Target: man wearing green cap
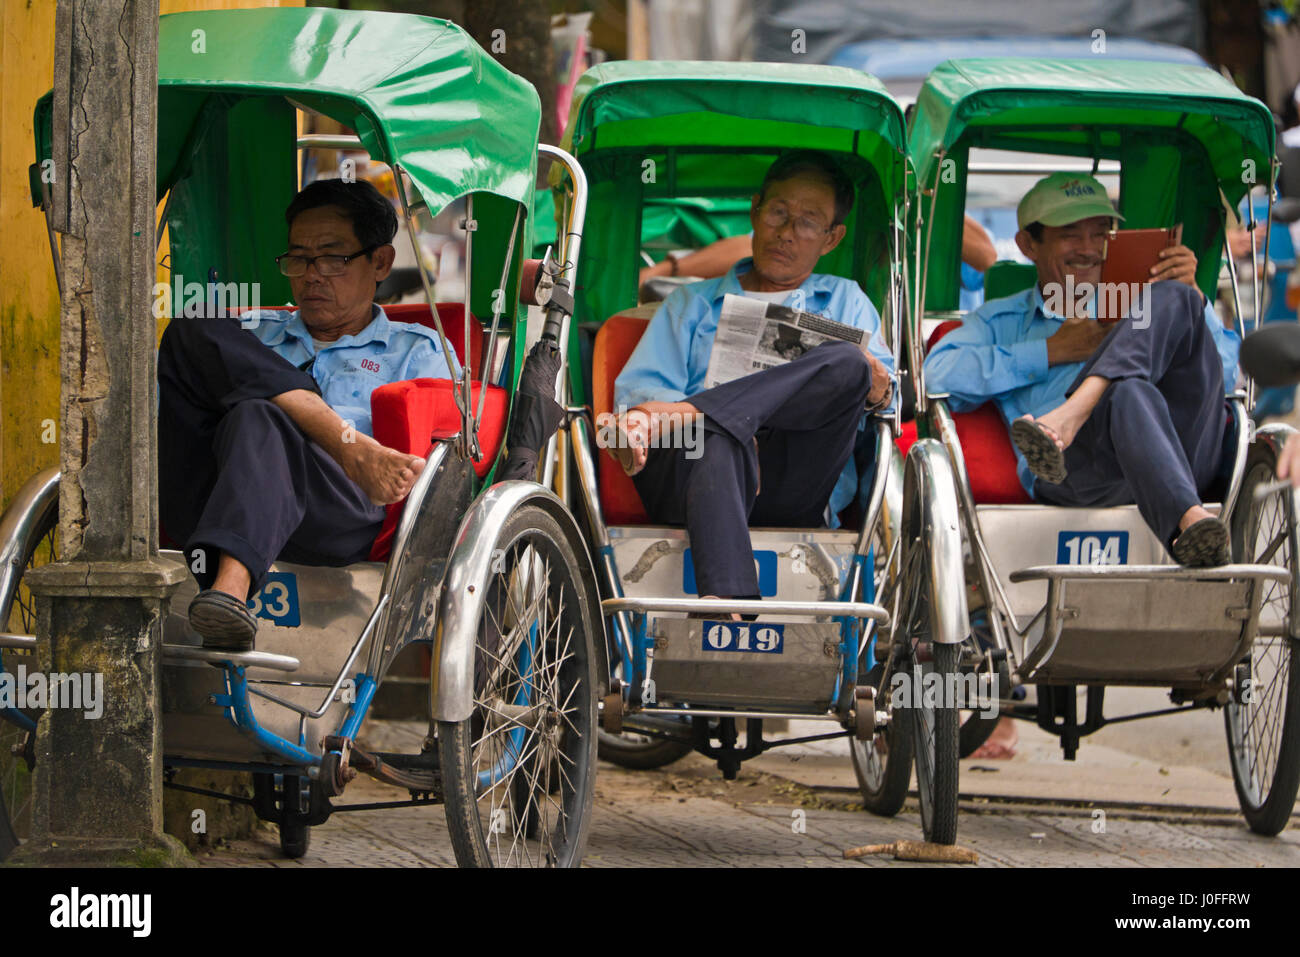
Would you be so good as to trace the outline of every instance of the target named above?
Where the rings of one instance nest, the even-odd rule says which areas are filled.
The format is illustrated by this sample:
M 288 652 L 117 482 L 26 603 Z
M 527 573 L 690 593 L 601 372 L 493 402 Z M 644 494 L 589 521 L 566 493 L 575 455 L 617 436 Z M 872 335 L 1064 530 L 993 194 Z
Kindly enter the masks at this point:
M 1008 423 L 1018 452 L 1020 481 L 1035 500 L 1050 504 L 1098 507 L 1136 503 L 1144 519 L 1181 565 L 1208 566 L 1229 562 L 1227 528 L 1202 506 L 1221 474 L 1227 427 L 1223 385 L 1235 386 L 1238 337 L 1224 327 L 1195 285 L 1196 256 L 1182 245 L 1164 250 L 1145 290 L 1122 320 L 1104 325 L 1086 314 L 1073 316 L 1073 289 L 1099 282 L 1108 229 L 1118 217 L 1098 180 L 1076 173 L 1055 173 L 1038 182 L 1018 206 L 1017 245 L 1037 268 L 1037 285 L 1021 293 L 985 303 L 935 346 L 923 365 L 928 391 L 948 394 L 952 411 L 967 411 L 993 399 Z

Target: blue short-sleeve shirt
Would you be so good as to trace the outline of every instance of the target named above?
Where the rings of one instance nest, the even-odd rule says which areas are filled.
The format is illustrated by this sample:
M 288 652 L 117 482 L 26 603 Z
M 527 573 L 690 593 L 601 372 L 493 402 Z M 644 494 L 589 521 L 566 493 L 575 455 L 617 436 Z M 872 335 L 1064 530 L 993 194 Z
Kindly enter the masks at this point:
M 684 286 L 674 291 L 658 309 L 615 383 L 615 405 L 620 411 L 650 401 L 676 402 L 704 391 L 709 359 L 725 295 L 746 295 L 738 279 L 753 268 L 752 258 L 745 258 L 721 277 Z M 857 283 L 840 277 L 813 273 L 790 296 L 784 304 L 869 331 L 868 350 L 894 374 L 895 362 L 881 334 L 879 313 Z M 835 525 L 834 515 L 851 503 L 857 491 L 858 478 L 854 461 L 851 457 L 831 494 L 829 524 Z
M 1084 365 L 1084 361 L 1048 366 L 1046 341 L 1066 320 L 1048 309 L 1037 283 L 1028 290 L 989 302 L 965 316 L 962 323 L 936 343 L 924 363 L 925 388 L 931 394 L 946 393 L 953 412 L 971 411 L 990 399 L 996 403 L 1007 424 L 1024 415 L 1040 416 L 1064 403 L 1067 391 Z M 1230 390 L 1236 385 L 1240 336 L 1225 327 L 1208 303 L 1204 313 L 1223 366 L 1225 389 Z M 1032 495 L 1034 476 L 1017 448 L 1018 476 L 1025 489 Z
M 359 432 L 373 436 L 370 400 L 371 391 L 382 385 L 414 378 L 454 378 L 461 370 L 455 356 L 444 356 L 435 332 L 417 324 L 391 321 L 380 306 L 372 303 L 372 321 L 357 334 L 344 336 L 318 349 L 299 312 L 256 310 L 240 315 L 240 323 L 269 348 L 298 367 L 306 369 L 319 384 L 324 401 Z

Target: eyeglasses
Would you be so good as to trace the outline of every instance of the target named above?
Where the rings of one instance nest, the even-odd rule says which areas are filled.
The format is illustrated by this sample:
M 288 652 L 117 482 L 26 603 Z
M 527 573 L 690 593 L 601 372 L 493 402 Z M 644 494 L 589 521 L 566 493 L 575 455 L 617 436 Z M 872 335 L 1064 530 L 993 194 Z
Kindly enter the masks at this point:
M 777 202 L 769 201 L 760 208 L 760 219 L 765 226 L 778 230 L 784 227 L 791 219 L 791 213 L 785 205 Z M 823 226 L 818 220 L 805 216 L 794 219 L 793 229 L 796 238 L 803 241 L 817 240 L 829 233 L 834 228 Z
M 330 277 L 342 275 L 350 261 L 369 254 L 383 244 L 374 244 L 352 254 L 346 255 L 328 254 L 308 257 L 286 253 L 274 258 L 283 276 L 294 278 L 303 276 L 314 262 L 321 277 Z

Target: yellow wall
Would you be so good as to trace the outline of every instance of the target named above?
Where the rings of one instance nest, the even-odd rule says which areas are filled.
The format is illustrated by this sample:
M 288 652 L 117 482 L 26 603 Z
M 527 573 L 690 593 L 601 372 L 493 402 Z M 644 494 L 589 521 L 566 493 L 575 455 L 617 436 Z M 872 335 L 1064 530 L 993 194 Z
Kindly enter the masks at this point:
M 6 504 L 22 483 L 35 472 L 57 463 L 58 442 L 43 442 L 52 432 L 41 425 L 47 419 L 57 420 L 59 404 L 58 349 L 59 301 L 43 215 L 30 204 L 27 169 L 34 159 L 32 112 L 36 100 L 53 86 L 55 0 L 0 0 L 0 77 L 4 78 L 0 87 L 0 503 Z M 161 0 L 161 12 L 305 5 L 302 0 Z

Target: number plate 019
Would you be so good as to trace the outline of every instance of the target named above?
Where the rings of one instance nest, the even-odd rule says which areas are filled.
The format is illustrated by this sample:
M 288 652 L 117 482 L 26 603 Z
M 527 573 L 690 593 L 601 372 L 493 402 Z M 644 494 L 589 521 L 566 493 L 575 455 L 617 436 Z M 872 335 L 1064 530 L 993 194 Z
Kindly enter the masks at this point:
M 703 621 L 702 650 L 717 652 L 752 652 L 783 654 L 783 625 L 740 622 Z

